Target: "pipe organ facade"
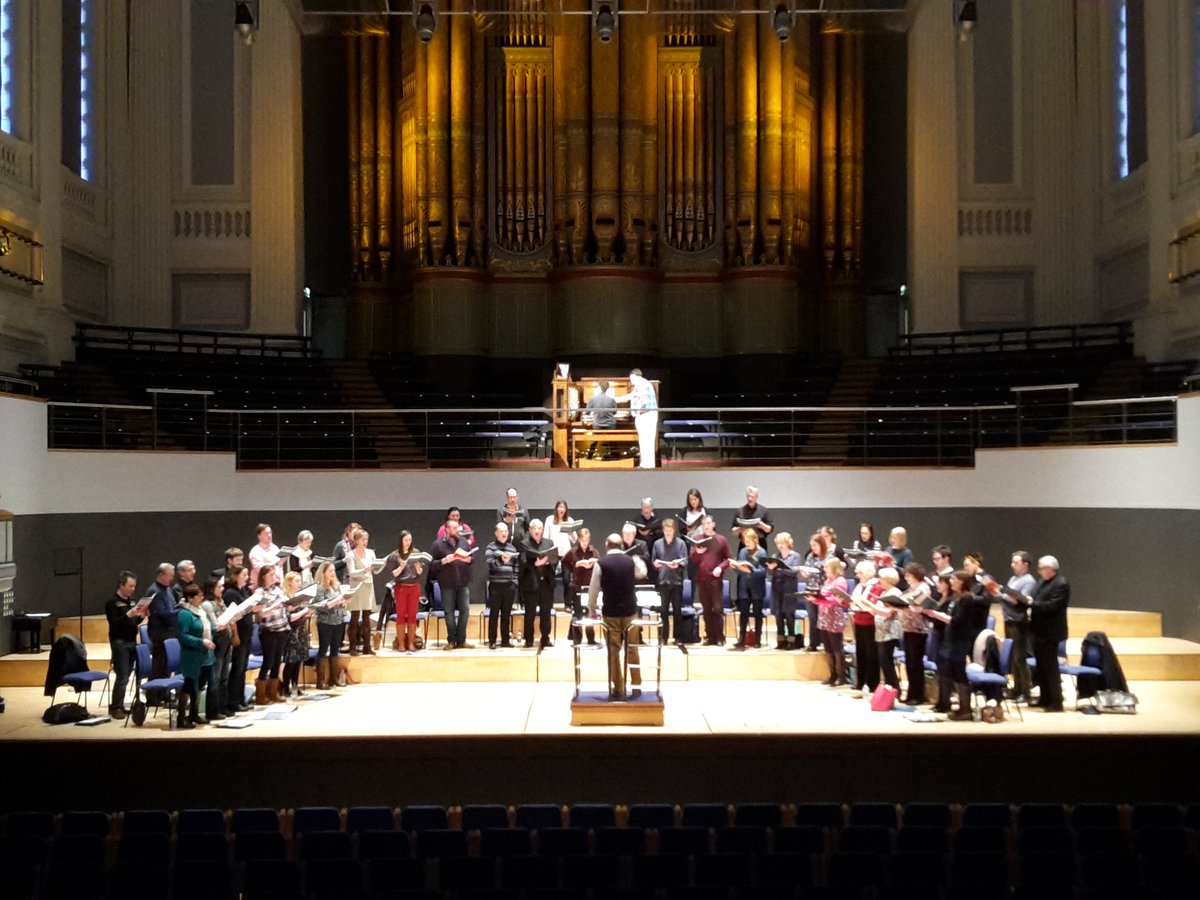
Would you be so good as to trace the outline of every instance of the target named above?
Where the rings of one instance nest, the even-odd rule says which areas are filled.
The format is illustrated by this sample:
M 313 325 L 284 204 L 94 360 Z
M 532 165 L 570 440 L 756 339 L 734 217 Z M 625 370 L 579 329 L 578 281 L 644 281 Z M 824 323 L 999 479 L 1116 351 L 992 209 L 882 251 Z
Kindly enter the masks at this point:
M 817 311 L 828 284 L 854 278 L 862 251 L 862 36 L 824 33 L 815 17 L 798 16 L 790 41 L 777 41 L 768 15 L 719 15 L 704 11 L 705 0 L 651 0 L 651 15 L 622 15 L 612 42 L 600 43 L 581 0 L 564 0 L 576 15 L 546 15 L 545 0 L 497 0 L 507 14 L 471 13 L 470 0 L 448 0 L 431 43 L 422 43 L 407 19 L 388 21 L 346 37 L 351 246 L 355 291 L 391 298 L 397 345 L 422 353 L 513 355 L 604 352 L 697 355 L 788 351 L 818 345 Z M 447 330 L 437 324 L 448 309 L 477 320 L 472 326 Z

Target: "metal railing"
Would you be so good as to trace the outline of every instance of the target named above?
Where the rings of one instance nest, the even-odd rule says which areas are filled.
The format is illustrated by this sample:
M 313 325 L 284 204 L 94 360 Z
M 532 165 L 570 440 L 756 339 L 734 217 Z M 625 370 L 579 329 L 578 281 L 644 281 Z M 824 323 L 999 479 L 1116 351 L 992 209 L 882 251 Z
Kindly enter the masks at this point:
M 16 376 L 11 374 L 0 372 L 0 393 L 5 393 L 30 396 L 37 395 L 38 385 L 37 381 Z
M 1168 396 L 1119 400 L 1029 402 L 983 406 L 907 407 L 720 407 L 660 409 L 659 446 L 663 465 L 723 466 L 972 466 L 978 449 L 1063 445 L 1102 445 L 1170 442 L 1176 439 L 1176 397 Z M 233 452 L 240 468 L 459 468 L 517 464 L 524 466 L 549 465 L 554 410 L 542 407 L 507 409 L 208 409 L 204 395 L 155 393 L 153 405 L 102 405 L 50 402 L 48 446 L 55 449 L 80 448 Z M 603 432 L 579 435 L 580 440 L 603 439 Z
M 78 323 L 74 337 L 75 345 L 80 349 L 90 348 L 124 350 L 128 352 L 143 352 L 198 353 L 242 356 L 306 358 L 320 354 L 312 346 L 311 338 L 294 334 L 246 333 L 200 330 L 185 330 L 165 328 L 94 325 Z
M 1129 344 L 1133 338 L 1132 322 L 1123 322 L 965 331 L 913 333 L 900 336 L 898 345 L 889 349 L 889 356 L 932 355 L 970 350 L 984 352 L 1045 350 L 1119 346 Z

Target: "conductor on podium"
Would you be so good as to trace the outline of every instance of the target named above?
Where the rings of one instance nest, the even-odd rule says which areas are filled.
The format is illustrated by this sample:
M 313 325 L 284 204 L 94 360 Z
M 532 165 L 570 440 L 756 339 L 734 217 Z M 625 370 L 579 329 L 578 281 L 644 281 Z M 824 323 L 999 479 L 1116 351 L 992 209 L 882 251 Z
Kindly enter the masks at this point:
M 628 656 L 634 696 L 640 695 L 641 676 L 638 649 L 641 628 L 633 625 L 638 610 L 635 592 L 635 581 L 645 579 L 647 570 L 643 559 L 623 553 L 620 535 L 610 534 L 606 541 L 606 555 L 600 558 L 593 568 L 588 600 L 589 615 L 595 617 L 598 592 L 603 594 L 603 621 L 607 638 L 610 700 L 626 700 L 623 650 Z

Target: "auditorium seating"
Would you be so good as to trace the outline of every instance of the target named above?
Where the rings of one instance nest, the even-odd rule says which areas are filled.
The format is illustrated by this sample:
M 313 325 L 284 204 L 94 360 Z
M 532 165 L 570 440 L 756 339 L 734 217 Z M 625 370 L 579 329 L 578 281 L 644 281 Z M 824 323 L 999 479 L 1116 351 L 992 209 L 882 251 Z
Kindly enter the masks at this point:
M 615 805 L 599 804 L 503 806 L 260 809 L 102 812 L 10 813 L 0 829 L 0 880 L 6 898 L 166 896 L 180 897 L 368 898 L 397 896 L 439 898 L 645 897 L 649 900 L 847 897 L 878 898 L 1060 898 L 1092 900 L 1123 897 L 1182 898 L 1200 891 L 1200 805 L 1083 803 L 1070 807 L 1051 803 L 950 805 L 942 803 L 762 804 Z

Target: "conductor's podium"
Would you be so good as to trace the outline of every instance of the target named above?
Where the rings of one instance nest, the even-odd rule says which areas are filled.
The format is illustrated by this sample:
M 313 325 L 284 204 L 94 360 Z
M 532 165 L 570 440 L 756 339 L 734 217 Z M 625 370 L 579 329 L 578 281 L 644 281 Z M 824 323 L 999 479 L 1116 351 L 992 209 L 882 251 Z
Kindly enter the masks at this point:
M 624 701 L 610 699 L 607 691 L 582 691 L 571 701 L 571 726 L 608 726 L 615 725 L 638 726 L 662 726 L 664 722 L 664 704 L 659 690 L 643 690 L 640 696 L 631 695 Z
M 624 699 L 613 699 L 608 690 L 583 690 L 583 659 L 580 645 L 574 645 L 575 681 L 575 692 L 571 705 L 571 725 L 578 726 L 614 725 L 639 726 L 664 726 L 664 708 L 661 686 L 662 658 L 663 647 L 656 639 L 653 644 L 640 646 L 639 662 L 630 662 L 626 646 L 622 647 L 626 695 Z M 647 683 L 644 689 L 631 683 L 631 669 L 640 674 L 645 667 L 640 659 L 653 654 L 656 676 L 653 688 Z M 659 627 L 660 622 L 652 609 L 647 617 L 633 619 L 629 630 L 637 629 L 640 637 Z M 602 631 L 605 627 L 603 619 L 580 619 L 575 625 L 579 627 L 592 627 Z M 607 648 L 604 654 L 605 678 L 607 682 Z M 622 635 L 622 643 L 628 645 L 629 631 Z

